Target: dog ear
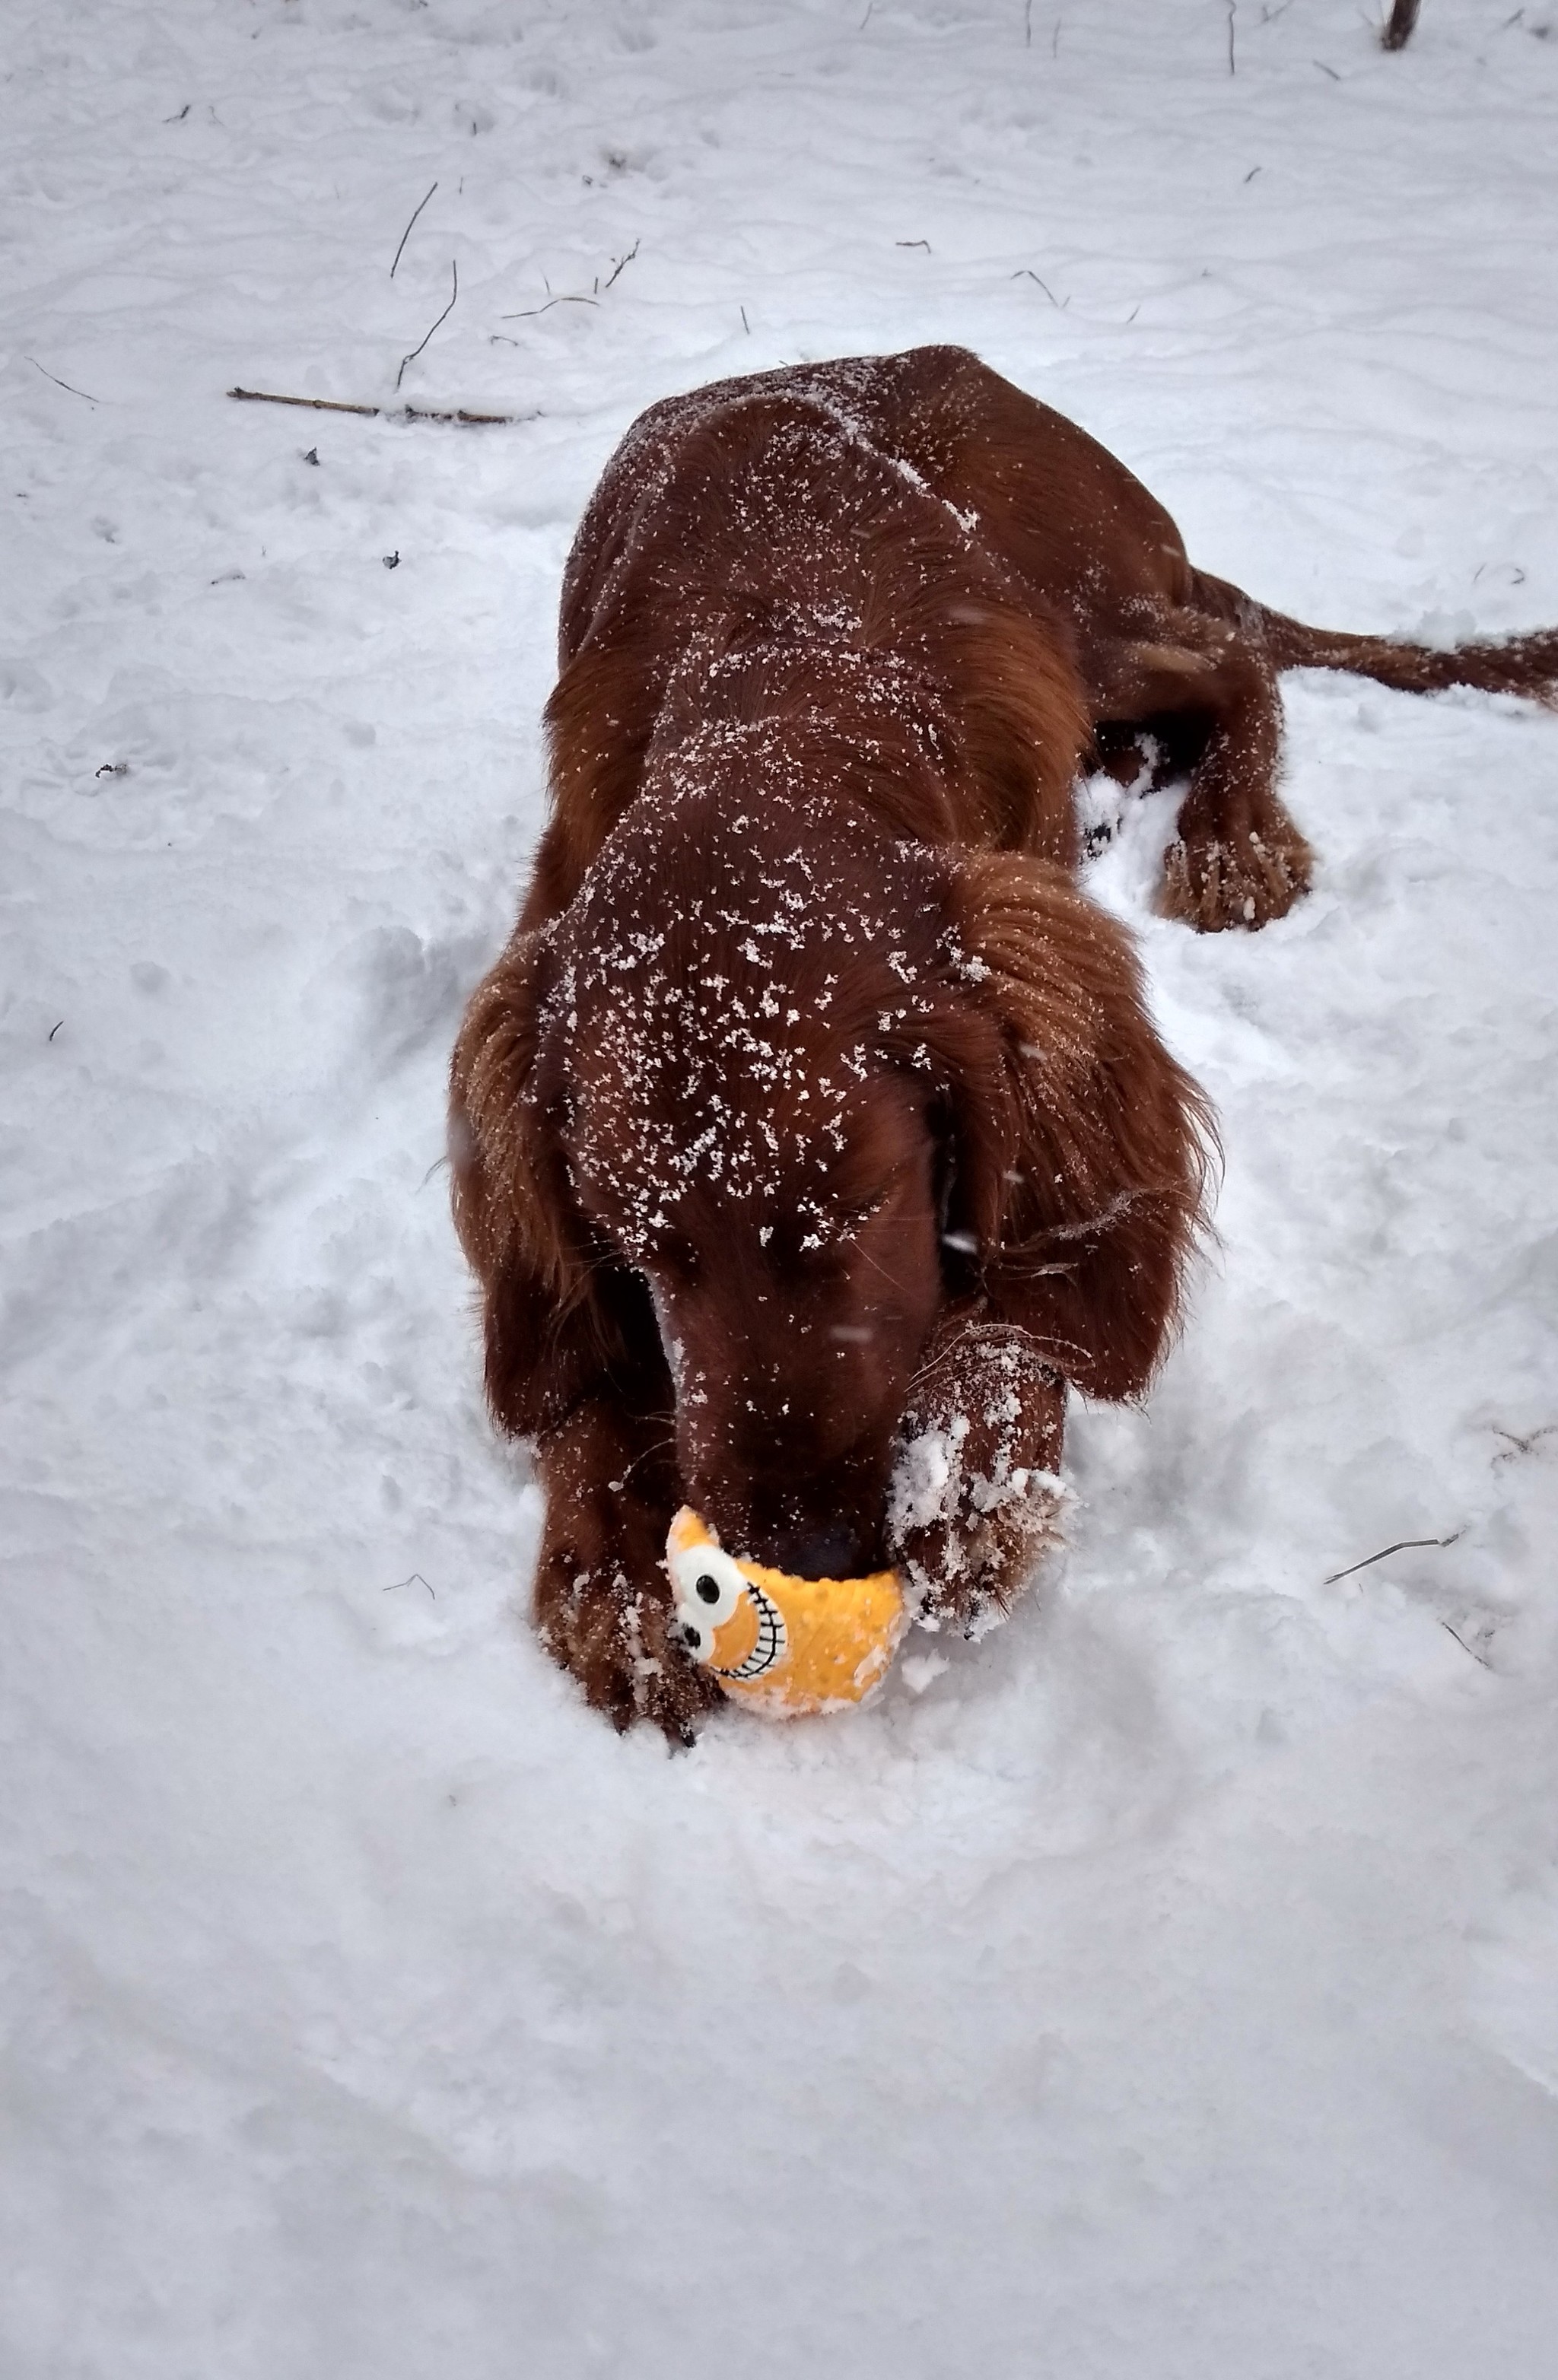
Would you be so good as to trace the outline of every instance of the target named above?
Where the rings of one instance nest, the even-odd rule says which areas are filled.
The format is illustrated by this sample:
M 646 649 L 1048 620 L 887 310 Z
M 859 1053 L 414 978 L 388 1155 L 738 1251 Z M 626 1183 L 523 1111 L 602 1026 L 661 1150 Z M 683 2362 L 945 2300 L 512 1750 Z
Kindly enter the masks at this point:
M 482 1292 L 487 1394 L 495 1420 L 515 1435 L 534 1436 L 562 1417 L 600 1367 L 605 1318 L 595 1311 L 588 1227 L 578 1210 L 542 1073 L 545 1009 L 551 972 L 548 932 L 543 929 L 517 933 L 469 1002 L 452 1061 L 449 1134 L 455 1227 Z
M 1186 1266 L 1205 1219 L 1208 1176 L 1218 1151 L 1215 1123 L 1203 1094 L 1164 1048 L 1147 1010 L 1138 964 L 1127 932 L 1051 863 L 1008 853 L 984 853 L 959 861 L 952 882 L 943 980 L 957 993 L 951 1031 L 939 1033 L 956 1145 L 950 1235 L 954 1247 L 977 1243 L 980 1278 L 992 1317 L 1027 1329 L 1054 1368 L 1089 1396 L 1123 1400 L 1143 1392 L 1176 1322 Z

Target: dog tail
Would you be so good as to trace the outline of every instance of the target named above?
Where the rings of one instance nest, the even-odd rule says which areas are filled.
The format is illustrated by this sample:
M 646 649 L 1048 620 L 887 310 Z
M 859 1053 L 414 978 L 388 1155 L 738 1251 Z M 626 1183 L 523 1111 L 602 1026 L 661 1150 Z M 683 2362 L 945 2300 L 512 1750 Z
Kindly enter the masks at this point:
M 1385 638 L 1318 629 L 1264 607 L 1227 583 L 1197 571 L 1194 596 L 1199 607 L 1260 638 L 1276 669 L 1320 668 L 1358 674 L 1404 692 L 1428 693 L 1462 686 L 1491 692 L 1510 692 L 1558 708 L 1558 628 L 1539 630 L 1503 641 L 1476 641 L 1444 649 Z

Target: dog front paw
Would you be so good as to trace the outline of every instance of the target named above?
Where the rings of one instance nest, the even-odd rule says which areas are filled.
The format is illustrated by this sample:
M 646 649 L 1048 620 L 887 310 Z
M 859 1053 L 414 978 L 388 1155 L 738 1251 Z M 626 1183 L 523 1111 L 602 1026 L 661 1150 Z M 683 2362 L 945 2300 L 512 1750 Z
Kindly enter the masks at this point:
M 902 1427 L 889 1499 L 889 1541 L 919 1623 L 931 1630 L 948 1624 L 976 1634 L 1005 1615 L 1047 1543 L 1054 1541 L 1064 1491 L 1057 1475 L 1064 1435 L 1065 1386 L 1019 1330 L 985 1325 L 961 1332 L 926 1368 Z
M 1220 835 L 1191 831 L 1170 844 L 1165 855 L 1161 913 L 1204 932 L 1235 929 L 1256 930 L 1285 914 L 1309 889 L 1313 859 L 1308 844 L 1289 820 L 1282 825 Z
M 641 1720 L 657 1725 L 673 1743 L 691 1743 L 699 1719 L 722 1698 L 715 1681 L 690 1659 L 674 1627 L 671 1589 L 663 1560 L 667 1528 L 679 1497 L 652 1422 L 636 1418 L 603 1399 L 583 1403 L 538 1444 L 539 1467 L 547 1494 L 547 1518 L 535 1580 L 534 1609 L 540 1636 L 554 1658 L 578 1680 L 590 1702 L 623 1731 Z
M 624 1568 L 579 1570 L 566 1552 L 557 1552 L 538 1572 L 536 1598 L 542 1642 L 580 1684 L 590 1705 L 606 1715 L 620 1732 L 643 1720 L 658 1726 L 672 1744 L 691 1745 L 700 1721 L 723 1697 L 711 1673 L 694 1663 L 677 1638 L 668 1593 L 653 1586 L 634 1585 Z

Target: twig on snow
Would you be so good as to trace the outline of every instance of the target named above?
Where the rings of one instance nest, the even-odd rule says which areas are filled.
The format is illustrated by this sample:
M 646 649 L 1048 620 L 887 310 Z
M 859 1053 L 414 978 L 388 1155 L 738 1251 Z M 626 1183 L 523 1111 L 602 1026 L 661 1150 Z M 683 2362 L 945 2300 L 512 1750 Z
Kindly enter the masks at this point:
M 633 259 L 646 240 L 640 230 L 635 243 L 620 257 L 612 257 L 612 269 L 603 282 L 599 273 L 595 278 L 595 285 L 586 298 L 572 290 L 554 290 L 543 273 L 540 279 L 548 297 L 543 305 L 522 305 L 517 314 L 500 314 L 500 322 L 529 322 L 537 314 L 549 314 L 554 305 L 598 305 L 624 268 L 633 263 Z M 492 344 L 513 347 L 518 346 L 517 338 L 505 338 L 502 331 L 494 331 Z
M 744 304 L 740 309 L 744 330 L 747 334 L 750 336 L 750 327 Z
M 1394 0 L 1390 16 L 1381 33 L 1381 46 L 1388 52 L 1399 51 L 1406 45 L 1416 27 L 1419 11 L 1420 0 Z
M 396 1591 L 401 1587 L 413 1584 L 421 1584 L 432 1598 L 436 1600 L 436 1592 L 427 1580 L 419 1572 L 413 1572 L 401 1581 L 394 1583 L 380 1591 L 385 1593 Z
M 439 186 L 436 179 L 410 217 L 403 233 L 389 272 L 389 278 L 393 280 L 406 245 L 415 223 Z
M 1440 1623 L 1468 1656 L 1486 1669 L 1491 1670 L 1491 1665 L 1485 1656 L 1469 1644 L 1448 1621 L 1441 1619 Z
M 1052 304 L 1063 310 L 1063 301 L 1058 300 L 1043 279 L 1029 268 L 1018 268 L 1009 277 L 1027 277 L 1036 283 L 1049 298 Z
M 444 410 L 418 407 L 408 403 L 397 408 L 256 391 L 235 385 L 226 392 L 229 398 L 371 418 L 475 426 L 512 425 L 536 416 L 477 412 L 466 409 Z
M 1025 48 L 1031 48 L 1032 18 L 1032 0 L 1025 0 Z
M 47 370 L 30 356 L 26 356 L 23 359 L 32 364 L 43 377 L 67 393 L 73 394 L 94 405 L 102 401 L 65 382 Z
M 395 386 L 399 388 L 405 369 L 423 352 L 436 331 L 453 310 L 458 296 L 457 261 L 452 261 L 453 283 L 451 298 L 417 347 L 402 358 Z
M 1508 1441 L 1504 1451 L 1494 1455 L 1492 1459 L 1495 1465 L 1515 1460 L 1518 1456 L 1529 1454 L 1542 1439 L 1558 1434 L 1558 1424 L 1542 1426 L 1523 1437 L 1498 1425 L 1492 1426 L 1494 1434 Z
M 324 410 L 370 418 L 377 417 L 383 409 L 376 406 L 253 391 L 235 384 L 226 393 L 230 399 L 274 404 L 309 409 Z
M 1322 1583 L 1328 1585 L 1340 1581 L 1399 1550 L 1418 1548 L 1442 1548 L 1455 1544 L 1466 1532 L 1464 1525 L 1446 1536 L 1396 1541 L 1360 1561 L 1330 1575 Z
M 1228 70 L 1232 78 L 1235 73 L 1235 28 L 1236 0 L 1226 0 L 1227 9 L 1227 46 Z
M 51 1029 L 46 1038 L 47 1042 L 51 1043 L 57 1033 L 62 1027 L 65 1021 L 62 1017 Z
M 603 291 L 611 288 L 627 263 L 635 259 L 641 244 L 641 234 L 634 242 L 631 248 L 620 258 L 614 261 L 613 270 L 602 286 Z
M 545 312 L 557 304 L 569 303 L 595 307 L 598 303 L 597 297 L 559 294 L 548 298 L 542 306 L 502 316 L 498 319 L 528 319 Z
M 929 241 L 923 238 L 907 240 L 896 240 L 895 246 L 902 249 L 920 249 L 929 254 L 932 252 Z
M 1338 72 L 1324 62 L 1316 59 L 1311 62 L 1331 79 L 1339 82 L 1343 79 Z

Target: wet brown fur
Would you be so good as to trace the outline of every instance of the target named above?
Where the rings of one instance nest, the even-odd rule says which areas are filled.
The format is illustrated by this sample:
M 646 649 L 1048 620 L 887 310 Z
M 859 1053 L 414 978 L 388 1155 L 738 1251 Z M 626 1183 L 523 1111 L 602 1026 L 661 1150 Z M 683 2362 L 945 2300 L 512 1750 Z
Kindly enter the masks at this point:
M 690 1500 L 736 1548 L 800 1566 L 890 1559 L 949 1578 L 943 1607 L 954 1620 L 1014 1591 L 1033 1539 L 962 1518 L 889 1542 L 883 1510 L 899 1429 L 933 1426 L 935 1383 L 953 1377 L 980 1454 L 979 1350 L 1022 1343 L 1029 1384 L 1008 1450 L 1053 1469 L 1066 1383 L 1105 1399 L 1141 1394 L 1173 1330 L 1214 1135 L 1203 1100 L 1155 1033 L 1128 935 L 1077 889 L 1073 782 L 1087 764 L 1123 762 L 1146 732 L 1188 777 L 1162 905 L 1202 929 L 1260 926 L 1308 888 L 1311 855 L 1277 795 L 1282 668 L 1347 668 L 1415 691 L 1464 683 L 1552 698 L 1558 631 L 1452 653 L 1305 628 L 1191 567 L 1170 516 L 1104 449 L 958 349 L 934 348 L 734 382 L 653 407 L 613 457 L 582 523 L 564 581 L 560 679 L 548 709 L 554 804 L 514 941 L 472 999 L 454 1059 L 452 1117 L 456 1222 L 482 1289 L 489 1401 L 503 1428 L 534 1439 L 549 1504 L 535 1597 L 544 1640 L 620 1726 L 641 1715 L 685 1737 L 715 1692 L 670 1638 L 663 1540 L 675 1504 Z M 601 953 L 647 947 L 709 1045 L 722 1029 L 713 987 L 752 978 L 742 926 L 781 888 L 822 885 L 838 917 L 872 922 L 826 975 L 814 947 L 762 959 L 785 981 L 793 1064 L 763 1117 L 798 1202 L 820 1194 L 805 1134 L 844 1050 L 871 1051 L 825 1192 L 834 1221 L 813 1257 L 770 1186 L 765 1204 L 694 1178 L 653 1222 L 649 1151 L 700 1125 L 666 1037 L 627 1070 L 608 1055 L 619 1004 Z M 734 1058 L 717 1099 L 756 1099 Z M 665 1341 L 672 1341 L 695 1397 L 675 1390 Z M 978 1557 L 943 1561 L 948 1525 Z

